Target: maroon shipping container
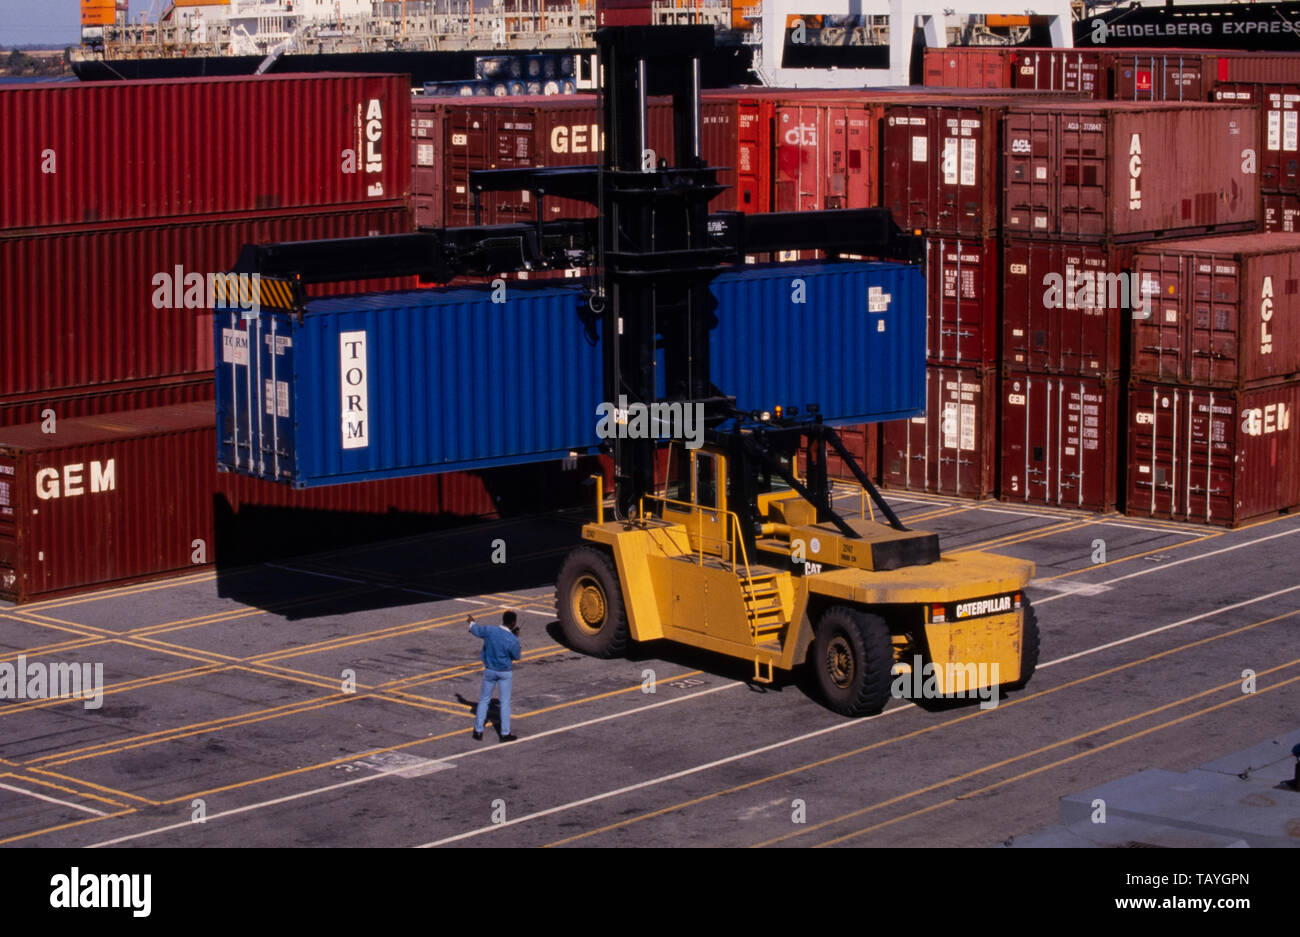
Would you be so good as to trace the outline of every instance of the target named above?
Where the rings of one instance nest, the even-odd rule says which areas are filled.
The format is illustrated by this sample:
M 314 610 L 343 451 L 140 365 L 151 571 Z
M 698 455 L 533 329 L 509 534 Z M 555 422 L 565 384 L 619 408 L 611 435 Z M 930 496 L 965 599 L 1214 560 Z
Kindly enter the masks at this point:
M 1260 134 L 1260 162 L 1261 184 L 1265 191 L 1292 194 L 1300 193 L 1300 101 L 1300 84 L 1285 85 L 1263 85 L 1260 106 L 1261 125 Z
M 5 178 L 6 196 L 0 204 L 0 231 L 197 216 L 227 217 L 242 212 L 284 212 L 348 205 L 403 204 L 411 190 L 407 130 L 410 118 L 409 80 L 404 76 L 326 74 L 0 86 L 0 177 Z M 249 130 L 252 136 L 241 138 L 234 128 Z
M 815 211 L 832 209 L 873 207 L 878 204 L 877 181 L 879 106 L 859 101 L 846 101 L 829 98 L 796 98 L 775 102 L 773 140 L 776 156 L 772 211 Z
M 1005 107 L 974 103 L 947 103 L 943 104 L 895 103 L 885 107 L 882 135 L 883 165 L 882 203 L 890 209 L 901 228 L 922 230 L 928 234 L 981 239 L 997 234 L 999 201 L 999 122 Z
M 1219 80 L 1225 82 L 1278 83 L 1291 84 L 1300 83 L 1300 52 L 1272 52 L 1231 50 L 1215 52 L 1219 60 L 1218 71 Z
M 1263 231 L 1268 232 L 1300 232 L 1300 196 L 1265 193 L 1263 197 Z
M 735 98 L 704 94 L 701 101 L 702 142 L 703 157 L 709 166 L 720 167 L 718 182 L 731 187 L 710 201 L 710 211 L 736 210 L 750 213 L 770 210 L 770 155 L 767 148 L 770 140 L 770 128 L 761 120 L 757 101 L 738 94 Z
M 1018 89 L 1033 90 L 1055 90 L 1077 92 L 1087 99 L 1104 100 L 1110 98 L 1109 81 L 1109 53 L 1085 49 L 1022 49 L 1015 63 L 1012 86 Z
M 561 472 L 556 464 L 371 482 L 299 491 L 243 476 L 217 473 L 215 463 L 215 413 L 210 402 L 61 421 L 54 436 L 33 425 L 0 429 L 0 598 L 18 601 L 193 569 L 218 561 L 229 566 L 264 557 L 266 546 L 309 552 L 371 538 L 406 521 L 408 531 L 496 513 L 495 487 L 504 499 L 520 488 L 534 498 L 542 487 L 564 487 L 586 471 Z M 214 530 L 214 501 L 225 529 Z
M 1176 234 L 1254 229 L 1260 210 L 1259 178 L 1249 153 L 1257 151 L 1256 111 L 1229 105 L 1117 103 L 1085 104 L 1057 102 L 1050 105 L 1022 105 L 1009 108 L 1004 128 L 1005 190 L 1003 225 L 1007 234 L 1058 239 L 1129 241 Z
M 213 365 L 210 311 L 183 307 L 188 300 L 176 291 L 191 274 L 203 276 L 232 268 L 244 244 L 402 233 L 413 227 L 407 209 L 378 209 L 84 231 L 64 229 L 25 237 L 0 238 L 0 395 L 28 395 L 92 385 L 211 373 Z M 314 285 L 307 289 L 312 296 L 403 287 L 413 278 Z
M 931 363 L 963 367 L 996 366 L 998 358 L 999 258 L 998 239 L 967 240 L 931 236 L 927 240 L 927 358 Z
M 965 369 L 931 366 L 927 368 L 927 415 L 881 425 L 881 479 L 884 486 L 976 498 L 991 497 L 995 490 L 997 377 L 996 370 Z
M 1294 382 L 1230 391 L 1137 382 L 1129 392 L 1127 513 L 1134 516 L 1157 517 L 1234 526 L 1252 518 L 1300 506 L 1300 429 L 1295 420 L 1300 404 L 1300 383 Z
M 1033 374 L 1028 372 L 1007 372 L 1003 374 L 1000 410 L 1001 434 L 1001 497 L 1003 501 L 1029 503 L 1099 511 L 1107 511 L 1116 505 L 1119 436 L 1117 427 L 1121 386 L 1118 380 Z
M 1147 50 L 1125 50 L 1109 54 L 1111 98 L 1117 101 L 1206 101 L 1220 78 L 1219 58 L 1216 54 L 1200 50 L 1151 49 Z
M 45 421 L 52 414 L 55 422 L 49 424 L 56 432 L 59 420 L 212 400 L 216 394 L 212 375 L 198 377 L 172 378 L 154 382 L 131 382 L 39 395 L 26 395 L 0 399 L 0 427 L 20 425 Z
M 596 0 L 597 26 L 648 26 L 653 24 L 652 4 L 649 0 Z
M 879 423 L 838 426 L 835 430 L 860 468 L 874 481 L 879 477 Z M 828 447 L 827 454 L 827 472 L 829 477 L 856 483 L 856 479 L 848 467 L 844 459 Z M 801 450 L 798 457 L 798 469 L 800 473 L 806 472 L 806 456 Z M 851 512 L 857 508 L 849 503 L 844 509 Z
M 1085 243 L 1018 240 L 1006 239 L 1003 244 L 1002 362 L 1008 369 L 1077 376 L 1118 376 L 1121 366 L 1121 342 L 1133 301 L 1126 249 Z
M 469 186 L 469 173 L 474 170 L 601 164 L 604 158 L 600 108 L 594 95 L 442 98 L 437 106 L 442 110 L 444 226 L 475 225 L 473 195 Z M 536 202 L 528 191 L 482 193 L 480 200 L 481 224 L 525 222 L 537 218 Z M 673 161 L 673 121 L 670 101 L 656 98 L 650 102 L 648 146 L 659 160 Z M 545 198 L 544 215 L 546 219 L 595 217 L 595 206 L 571 199 Z
M 1133 377 L 1173 383 L 1233 387 L 1300 376 L 1300 234 L 1256 234 L 1143 244 L 1135 249 L 1133 264 L 1143 292 L 1152 297 L 1152 315 L 1145 319 L 1133 318 L 1131 369 Z
M 944 48 L 927 48 L 924 53 L 923 82 L 925 86 L 967 88 L 1013 88 L 1013 72 L 1017 57 L 1017 49 L 1005 47 L 955 46 Z
M 1300 117 L 1300 85 L 1224 83 L 1214 89 L 1213 100 L 1220 103 L 1246 103 L 1256 107 L 1259 115 L 1257 135 L 1259 140 L 1258 165 L 1261 188 L 1265 194 L 1281 192 L 1294 194 L 1300 190 L 1300 154 L 1297 150 L 1297 122 Z

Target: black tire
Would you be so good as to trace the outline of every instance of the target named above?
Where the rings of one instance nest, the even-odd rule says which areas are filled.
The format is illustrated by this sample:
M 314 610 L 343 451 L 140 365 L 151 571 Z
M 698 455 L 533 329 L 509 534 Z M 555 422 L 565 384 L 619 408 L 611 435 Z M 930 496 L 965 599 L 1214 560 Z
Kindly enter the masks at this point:
M 574 649 L 599 658 L 610 658 L 623 655 L 629 642 L 629 633 L 624 602 L 614 561 L 608 553 L 588 546 L 575 549 L 567 556 L 557 579 L 556 608 L 565 639 Z
M 845 606 L 831 606 L 819 617 L 812 647 L 812 663 L 819 690 L 827 706 L 835 712 L 848 716 L 874 715 L 883 710 L 891 695 L 894 655 L 889 629 L 882 618 Z
M 1021 675 L 1017 681 L 1004 685 L 1007 690 L 1017 691 L 1023 689 L 1032 677 L 1039 661 L 1040 649 L 1040 635 L 1036 615 L 1028 596 L 1022 594 L 1023 627 L 1021 649 Z

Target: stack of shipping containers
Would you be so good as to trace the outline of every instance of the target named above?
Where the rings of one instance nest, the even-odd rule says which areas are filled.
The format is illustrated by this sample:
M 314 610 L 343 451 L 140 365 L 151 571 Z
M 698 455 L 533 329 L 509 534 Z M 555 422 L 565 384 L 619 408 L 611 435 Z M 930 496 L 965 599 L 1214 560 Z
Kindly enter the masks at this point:
M 923 231 L 927 241 L 927 414 L 922 417 L 886 424 L 881 429 L 881 479 L 889 486 L 982 498 L 994 494 L 996 462 L 997 335 L 999 124 L 1006 105 L 952 98 L 935 102 L 911 100 L 887 104 L 882 121 L 883 178 L 882 201 L 902 228 Z
M 245 243 L 359 236 L 410 231 L 409 91 L 402 76 L 325 75 L 120 83 L 15 85 L 0 89 L 0 142 L 7 193 L 0 210 L 0 309 L 4 336 L 0 369 L 0 596 L 22 598 L 189 568 L 216 560 L 214 513 L 270 508 L 299 511 L 303 536 L 311 538 L 311 518 L 373 516 L 390 513 L 481 514 L 494 508 L 480 481 L 469 476 L 421 485 L 375 484 L 306 495 L 216 474 L 213 429 L 213 336 L 205 286 L 208 276 L 231 268 Z M 228 134 L 254 118 L 267 136 L 258 148 Z M 394 287 L 399 281 L 367 281 L 312 289 L 319 294 Z M 167 537 L 154 530 L 160 518 L 172 519 Z
M 1300 429 L 1293 425 L 1300 397 L 1300 234 L 1278 234 L 1207 238 L 1145 244 L 1135 249 L 1133 267 L 1151 301 L 1150 315 L 1132 320 L 1131 381 L 1127 427 L 1128 451 L 1127 510 L 1129 514 L 1233 526 L 1251 518 L 1300 505 Z
M 1099 102 L 1010 108 L 1004 129 L 1003 295 L 1000 489 L 1004 500 L 1103 511 L 1116 507 L 1123 454 L 1121 424 L 1125 344 L 1130 316 L 1141 312 L 1145 298 L 1129 270 L 1134 245 L 1187 232 L 1254 231 L 1258 220 L 1258 177 L 1243 156 L 1255 147 L 1253 110 L 1226 105 Z M 1195 139 L 1197 147 L 1170 146 L 1170 141 Z

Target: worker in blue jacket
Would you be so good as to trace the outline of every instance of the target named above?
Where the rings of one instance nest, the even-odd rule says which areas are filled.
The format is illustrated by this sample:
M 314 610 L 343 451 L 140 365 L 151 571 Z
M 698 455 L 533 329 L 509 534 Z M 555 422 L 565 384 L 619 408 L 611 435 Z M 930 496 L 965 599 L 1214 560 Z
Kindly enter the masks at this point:
M 521 650 L 518 638 L 517 617 L 515 611 L 506 611 L 502 617 L 502 625 L 490 626 L 478 624 L 472 615 L 467 617 L 470 633 L 483 640 L 482 659 L 484 670 L 473 735 L 474 740 L 481 740 L 487 713 L 494 687 L 499 687 L 501 742 L 511 742 L 517 738 L 510 730 L 510 705 L 513 671 L 513 661 L 520 660 Z

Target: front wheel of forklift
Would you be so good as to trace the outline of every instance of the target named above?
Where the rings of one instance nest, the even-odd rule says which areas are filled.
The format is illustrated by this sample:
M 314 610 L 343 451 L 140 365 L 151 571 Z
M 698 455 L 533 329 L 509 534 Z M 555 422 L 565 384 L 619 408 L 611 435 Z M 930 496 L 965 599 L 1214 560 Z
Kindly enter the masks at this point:
M 828 707 L 845 716 L 873 715 L 881 712 L 890 698 L 894 657 L 890 632 L 884 619 L 846 606 L 831 606 L 819 617 L 812 649 L 812 662 L 820 691 Z
M 584 545 L 572 551 L 565 560 L 557 580 L 556 607 L 566 642 L 576 650 L 601 658 L 621 656 L 626 650 L 629 637 L 625 607 L 614 561 L 608 553 Z

